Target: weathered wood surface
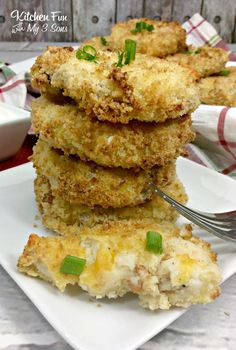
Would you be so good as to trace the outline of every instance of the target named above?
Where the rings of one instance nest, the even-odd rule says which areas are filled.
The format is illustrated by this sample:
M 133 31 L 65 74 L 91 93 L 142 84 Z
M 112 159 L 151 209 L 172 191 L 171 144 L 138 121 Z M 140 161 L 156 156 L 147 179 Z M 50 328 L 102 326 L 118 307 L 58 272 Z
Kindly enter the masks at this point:
M 129 1 L 117 1 L 116 18 L 116 22 L 125 21 L 132 18 L 139 18 L 143 16 L 143 8 L 144 4 L 142 0 L 131 0 Z
M 102 35 L 110 32 L 110 28 L 115 23 L 115 18 L 116 0 L 98 0 L 92 1 L 73 1 L 73 13 L 74 33 L 74 37 L 75 41 L 82 41 L 93 36 Z
M 209 20 L 214 26 L 220 35 L 225 41 L 230 42 L 235 42 L 236 40 L 234 30 L 235 32 L 236 0 L 229 0 L 225 1 L 219 0 L 208 0 L 204 2 L 202 9 L 202 13 L 204 17 L 209 19 Z
M 182 23 L 189 19 L 193 14 L 197 13 L 201 13 L 201 10 L 202 0 L 194 0 L 190 1 L 182 0 L 176 0 L 178 1 L 174 1 L 172 16 L 174 19 Z
M 162 0 L 158 1 L 146 0 L 144 3 L 144 16 L 150 18 L 152 18 L 158 20 L 162 19 L 165 20 L 171 20 L 172 14 L 172 5 L 173 1 L 171 0 Z
M 65 21 L 59 22 L 57 17 L 54 24 L 54 22 L 50 16 L 50 18 L 49 24 L 48 22 L 48 27 L 52 28 L 51 30 L 47 30 L 44 34 L 44 41 L 57 41 L 55 42 L 62 41 L 70 41 L 73 37 L 73 32 L 72 9 L 72 2 L 67 0 L 56 0 L 57 7 L 56 5 L 55 7 L 55 1 L 49 1 L 51 0 L 45 1 L 45 0 L 41 3 L 43 3 L 43 12 L 46 13 L 50 13 L 53 11 L 61 11 L 63 15 L 67 16 L 69 21 Z M 56 32 L 56 26 L 58 26 L 59 25 L 62 27 L 67 25 L 67 32 L 59 33 L 61 32 Z
M 24 21 L 22 22 L 17 22 L 25 27 L 25 31 L 18 31 L 14 34 L 12 33 L 13 25 L 14 27 L 17 23 L 14 19 L 9 16 L 13 10 L 18 10 L 20 14 L 25 11 L 29 11 L 39 13 L 43 13 L 42 1 L 40 0 L 24 1 L 10 0 L 0 0 L 0 14 L 1 16 L 1 10 L 5 8 L 4 12 L 5 14 L 4 30 L 0 29 L 0 38 L 2 34 L 4 38 L 3 40 L 16 41 L 34 41 L 35 38 L 38 41 L 44 41 L 44 34 L 41 30 L 37 35 L 33 35 L 28 27 L 29 25 L 33 27 L 36 21 L 28 22 Z M 16 26 L 14 29 L 17 30 Z M 2 24 L 0 24 L 1 29 Z
M 236 0 L 230 0 L 225 1 L 219 0 L 114 0 L 26 0 L 0 0 L 0 41 L 52 41 L 56 42 L 69 41 L 81 41 L 92 36 L 109 34 L 112 24 L 118 21 L 122 21 L 132 18 L 144 16 L 157 19 L 177 20 L 182 22 L 197 12 L 201 13 L 208 21 L 214 25 L 224 39 L 229 42 L 236 42 Z M 35 24 L 39 28 L 38 33 L 34 34 L 26 31 L 22 32 L 12 33 L 12 26 L 16 24 L 16 20 L 10 16 L 12 10 L 27 11 L 31 13 L 44 14 L 49 14 L 49 20 L 46 22 L 47 26 L 43 28 L 44 22 L 32 22 L 31 25 Z M 53 20 L 51 14 L 56 11 L 61 11 L 62 15 L 67 16 L 66 20 Z M 26 28 L 30 23 L 23 20 L 22 25 Z M 66 27 L 66 31 L 62 30 Z

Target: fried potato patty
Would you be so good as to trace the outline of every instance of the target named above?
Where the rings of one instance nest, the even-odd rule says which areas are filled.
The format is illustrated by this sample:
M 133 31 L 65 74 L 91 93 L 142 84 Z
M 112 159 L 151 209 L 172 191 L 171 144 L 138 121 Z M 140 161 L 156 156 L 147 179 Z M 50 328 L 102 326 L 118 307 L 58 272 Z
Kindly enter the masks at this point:
M 218 48 L 214 48 L 206 46 L 199 48 L 195 48 L 190 46 L 187 51 L 178 53 L 172 56 L 165 57 L 169 62 L 176 62 L 182 65 L 190 68 L 196 72 L 200 78 L 206 77 L 215 74 L 219 72 L 223 69 L 225 65 L 228 60 L 228 54 L 225 50 Z
M 58 196 L 54 196 L 51 189 L 50 183 L 45 176 L 37 176 L 35 183 L 35 191 L 37 204 L 42 215 L 43 222 L 46 227 L 64 235 L 65 234 L 74 232 L 79 226 L 84 225 L 91 226 L 108 221 L 153 218 L 161 220 L 175 221 L 178 215 L 174 208 L 158 196 L 155 196 L 151 201 L 135 206 L 129 206 L 121 208 L 111 208 L 105 209 L 100 206 L 96 206 L 92 208 L 88 206 L 71 203 Z M 187 196 L 181 182 L 176 178 L 171 184 L 160 188 L 178 201 L 183 204 L 187 202 Z
M 61 149 L 66 154 L 72 154 L 77 155 L 83 160 L 92 160 L 98 164 L 107 167 L 138 168 L 150 168 L 156 165 L 162 166 L 168 163 L 181 154 L 181 147 L 194 139 L 194 134 L 191 129 L 191 119 L 189 116 L 183 117 L 167 122 L 159 124 L 153 123 L 144 123 L 133 121 L 127 125 L 119 124 L 114 124 L 106 122 L 93 121 L 76 107 L 70 104 L 60 105 L 50 101 L 43 96 L 33 101 L 32 106 L 32 122 L 36 133 L 52 147 Z
M 34 149 L 32 160 L 38 174 L 46 176 L 49 181 L 53 195 L 58 196 L 72 203 L 83 204 L 91 207 L 98 205 L 104 208 L 112 207 L 114 208 L 137 205 L 143 203 L 152 197 L 152 192 L 149 186 L 150 181 L 154 183 L 158 186 L 164 186 L 171 182 L 175 177 L 176 173 L 175 168 L 175 161 L 163 167 L 154 167 L 149 170 L 134 169 L 129 170 L 120 168 L 106 168 L 99 166 L 93 162 L 82 162 L 78 157 L 68 156 L 57 150 L 51 148 L 46 142 L 39 140 Z
M 158 122 L 182 116 L 195 110 L 199 104 L 199 99 L 194 76 L 190 70 L 175 63 L 164 60 L 138 54 L 133 62 L 120 68 L 115 66 L 117 62 L 117 54 L 113 52 L 103 51 L 98 52 L 97 63 L 75 58 L 77 53 L 66 48 L 63 54 L 63 48 L 49 48 L 36 61 L 32 68 L 32 85 L 43 93 L 51 92 L 55 89 L 70 97 L 90 116 L 105 121 L 127 123 L 133 119 L 149 122 L 153 121 Z M 65 63 L 65 55 L 69 56 Z
M 156 21 L 150 19 L 144 18 L 137 19 L 132 19 L 126 22 L 120 22 L 116 24 L 112 27 L 112 33 L 108 39 L 110 47 L 114 50 L 118 50 L 123 51 L 124 47 L 124 43 L 126 39 L 131 39 L 137 41 L 137 52 L 148 55 L 162 58 L 166 56 L 186 49 L 186 33 L 185 31 L 178 22 Z M 137 22 L 144 22 L 148 24 L 153 26 L 154 30 L 150 31 L 144 29 L 140 32 L 134 33 L 130 32 L 135 29 Z
M 152 220 L 108 223 L 91 228 L 78 228 L 76 234 L 65 237 L 40 237 L 35 234 L 31 234 L 23 253 L 20 257 L 18 263 L 18 269 L 28 275 L 41 278 L 51 283 L 63 292 L 67 285 L 77 285 L 97 299 L 105 297 L 112 298 L 120 297 L 131 291 L 139 297 L 140 305 L 151 310 L 162 309 L 168 309 L 172 306 L 187 307 L 192 304 L 201 303 L 208 303 L 214 300 L 220 293 L 219 285 L 221 278 L 215 255 L 211 250 L 209 244 L 196 237 L 192 236 L 190 224 L 180 228 L 168 223 L 162 224 Z M 59 272 L 64 259 L 69 256 L 85 259 L 85 266 L 80 275 Z M 146 250 L 146 235 L 148 231 L 158 232 L 162 237 L 162 253 L 154 253 Z
M 211 105 L 222 105 L 232 107 L 236 107 L 236 67 L 226 67 L 223 72 L 229 72 L 228 76 L 214 76 L 205 78 L 200 80 L 198 84 L 200 95 L 201 103 Z

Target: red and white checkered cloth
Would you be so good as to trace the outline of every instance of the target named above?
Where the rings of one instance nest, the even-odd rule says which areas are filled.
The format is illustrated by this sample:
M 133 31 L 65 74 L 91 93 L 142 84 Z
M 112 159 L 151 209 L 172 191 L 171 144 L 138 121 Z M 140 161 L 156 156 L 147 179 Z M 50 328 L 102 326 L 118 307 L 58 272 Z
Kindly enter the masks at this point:
M 216 106 L 202 105 L 192 114 L 193 128 L 197 135 L 195 142 L 187 146 L 189 154 L 189 158 L 201 164 L 214 169 L 224 174 L 226 174 L 236 178 L 236 108 L 230 108 L 223 106 Z M 235 65 L 236 55 L 230 51 L 229 47 L 220 37 L 213 26 L 203 18 L 200 14 L 196 13 L 187 21 L 182 25 L 187 33 L 187 43 L 197 47 L 207 44 L 211 46 L 221 48 L 229 52 L 230 65 Z
M 4 84 L 0 86 L 0 102 L 4 102 L 15 106 L 20 108 L 31 109 L 31 103 L 33 98 L 31 94 L 27 93 L 26 72 L 22 72 L 17 75 L 9 66 L 0 63 L 1 77 L 1 81 L 5 80 Z
M 197 135 L 194 144 L 189 144 L 187 147 L 191 159 L 201 164 L 214 169 L 224 174 L 226 174 L 236 178 L 236 108 L 231 108 L 223 106 L 216 106 L 202 105 L 192 114 L 193 128 Z
M 230 108 L 223 106 L 215 106 L 201 105 L 193 114 L 193 127 L 197 135 L 195 143 L 187 146 L 189 153 L 189 158 L 201 164 L 214 169 L 224 174 L 232 176 L 236 178 L 236 108 Z M 187 43 L 199 47 L 205 44 L 222 48 L 229 52 L 231 61 L 236 61 L 236 55 L 231 53 L 228 46 L 219 36 L 215 29 L 199 14 L 194 14 L 188 21 L 183 24 L 183 28 L 187 31 Z M 33 97 L 26 92 L 25 72 L 15 75 L 7 69 L 5 73 L 7 81 L 4 85 L 0 87 L 0 100 L 24 108 L 29 108 Z
M 187 44 L 190 45 L 190 44 L 196 47 L 200 47 L 207 44 L 213 47 L 221 48 L 228 52 L 229 52 L 229 61 L 236 61 L 236 55 L 230 51 L 229 46 L 224 42 L 215 29 L 212 25 L 208 22 L 198 13 L 195 13 L 189 20 L 182 24 L 182 27 L 186 30 L 187 36 Z
M 24 73 L 19 73 L 21 74 L 15 75 L 13 72 L 12 77 L 8 77 L 8 79 L 6 83 L 0 87 L 0 100 L 1 102 L 5 102 L 24 109 L 26 100 L 27 92 L 24 75 Z M 2 67 L 3 73 L 4 71 L 4 67 Z M 9 72 L 9 68 L 7 68 L 8 70 Z

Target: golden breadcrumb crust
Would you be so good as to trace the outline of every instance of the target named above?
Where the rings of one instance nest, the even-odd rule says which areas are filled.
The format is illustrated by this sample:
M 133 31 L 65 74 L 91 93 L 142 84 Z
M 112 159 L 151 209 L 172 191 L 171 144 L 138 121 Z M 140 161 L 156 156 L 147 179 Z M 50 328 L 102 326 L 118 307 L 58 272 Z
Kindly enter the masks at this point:
M 124 43 L 126 39 L 131 39 L 137 41 L 137 52 L 148 55 L 162 58 L 166 56 L 186 49 L 186 34 L 185 30 L 181 26 L 181 24 L 177 22 L 157 21 L 145 18 L 140 18 L 138 19 L 132 19 L 126 22 L 120 22 L 116 24 L 112 27 L 112 33 L 108 39 L 109 45 L 113 50 L 118 50 L 123 51 L 124 47 Z M 146 30 L 143 30 L 139 33 L 134 34 L 130 31 L 134 29 L 137 22 L 144 22 L 152 26 L 153 24 L 154 30 L 150 32 Z
M 77 157 L 65 155 L 61 152 L 52 148 L 45 142 L 40 139 L 34 149 L 32 160 L 38 174 L 46 176 L 50 183 L 53 195 L 58 196 L 72 203 L 83 204 L 92 207 L 97 204 L 105 208 L 112 207 L 116 208 L 120 207 L 137 205 L 143 203 L 152 197 L 152 192 L 149 186 L 150 182 L 162 187 L 174 180 L 176 172 L 175 169 L 175 162 L 172 162 L 163 167 L 154 167 L 150 170 L 113 168 L 106 168 L 99 166 L 93 162 L 83 162 Z
M 200 78 L 206 77 L 215 74 L 219 72 L 223 69 L 225 65 L 228 60 L 228 53 L 224 50 L 219 48 L 215 48 L 207 46 L 204 46 L 200 48 L 195 48 L 190 46 L 187 51 L 175 54 L 176 55 L 166 57 L 167 60 L 171 62 L 176 62 L 186 67 L 190 68 L 196 72 Z
M 193 140 L 195 136 L 191 129 L 191 119 L 189 116 L 183 117 L 167 122 L 159 124 L 151 123 L 143 123 L 135 121 L 131 122 L 127 125 L 93 121 L 76 107 L 70 104 L 60 105 L 50 101 L 43 96 L 33 101 L 32 106 L 32 121 L 35 133 L 40 135 L 40 138 L 48 142 L 51 147 L 62 149 L 65 154 L 70 154 L 78 155 L 83 161 L 92 160 L 98 164 L 107 167 L 138 168 L 150 168 L 156 165 L 162 166 L 168 163 L 181 154 L 183 145 Z
M 89 39 L 87 39 L 83 42 L 81 43 L 80 48 L 82 48 L 87 45 L 89 45 L 93 46 L 96 50 L 112 51 L 112 48 L 110 46 L 110 37 L 108 36 L 102 37 L 107 41 L 106 45 L 103 44 L 101 40 L 101 36 L 97 36 Z
M 158 122 L 182 116 L 195 110 L 200 103 L 195 81 L 195 74 L 187 68 L 174 63 L 140 54 L 136 55 L 135 61 L 120 68 L 113 65 L 118 62 L 116 52 L 101 51 L 97 52 L 97 63 L 76 58 L 76 51 L 69 51 L 67 47 L 63 55 L 62 48 L 49 48 L 36 61 L 32 69 L 32 85 L 44 94 L 61 93 L 73 99 L 81 109 L 85 110 L 86 114 L 104 121 L 127 123 L 133 119 L 149 122 L 153 121 Z
M 159 309 L 168 309 L 172 306 L 186 307 L 192 304 L 201 303 L 207 303 L 213 301 L 220 293 L 219 285 L 221 277 L 216 261 L 216 255 L 210 250 L 210 245 L 198 238 L 192 236 L 190 224 L 180 228 L 168 223 L 159 223 L 155 220 L 110 222 L 90 228 L 77 228 L 76 234 L 62 237 L 40 237 L 35 234 L 30 235 L 28 242 L 18 262 L 19 271 L 34 277 L 39 277 L 53 284 L 63 292 L 67 285 L 77 285 L 94 297 L 99 298 L 107 297 L 112 298 L 121 297 L 129 291 L 139 296 L 141 306 L 154 310 Z M 59 271 L 64 258 L 68 255 L 86 259 L 85 267 L 80 275 L 65 274 Z M 163 242 L 163 252 L 156 254 L 146 250 L 146 233 L 151 230 L 161 234 Z
M 32 85 L 40 87 L 50 88 L 50 78 L 54 71 L 59 68 L 60 65 L 68 61 L 68 58 L 74 54 L 74 49 L 71 47 L 61 47 L 51 46 L 40 56 L 38 56 L 35 63 L 31 68 Z
M 92 208 L 88 206 L 71 203 L 58 196 L 53 195 L 48 179 L 44 176 L 37 176 L 35 183 L 35 192 L 37 204 L 42 215 L 42 219 L 45 226 L 61 234 L 67 234 L 68 232 L 72 232 L 82 225 L 92 226 L 107 221 L 111 221 L 133 219 L 137 219 L 154 218 L 158 220 L 168 220 L 172 222 L 175 221 L 178 215 L 174 208 L 158 196 L 147 202 L 136 206 L 129 206 L 121 208 L 111 208 L 105 209 L 100 206 L 96 206 Z M 165 187 L 161 187 L 162 190 L 181 203 L 185 204 L 187 200 L 187 196 L 181 182 L 177 179 Z
M 211 105 L 220 105 L 232 107 L 236 107 L 236 67 L 228 67 L 224 68 L 231 73 L 227 76 L 214 76 L 205 78 L 200 80 L 198 84 L 200 95 L 201 103 Z

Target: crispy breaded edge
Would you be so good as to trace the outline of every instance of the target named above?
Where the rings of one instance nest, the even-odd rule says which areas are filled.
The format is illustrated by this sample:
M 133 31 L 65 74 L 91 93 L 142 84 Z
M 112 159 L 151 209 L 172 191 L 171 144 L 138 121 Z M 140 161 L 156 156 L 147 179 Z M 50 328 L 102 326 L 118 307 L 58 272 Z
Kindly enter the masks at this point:
M 193 54 L 182 53 L 178 53 L 174 55 L 168 56 L 167 55 L 166 59 L 171 62 L 176 62 L 180 64 L 185 67 L 189 68 L 196 72 L 198 79 L 206 77 L 211 75 L 216 74 L 221 71 L 224 67 L 228 60 L 228 52 L 220 48 L 216 48 L 205 46 L 199 48 L 195 48 L 189 45 L 188 50 L 192 50 Z M 198 53 L 193 53 L 196 51 Z
M 83 225 L 92 226 L 108 221 L 154 218 L 160 221 L 166 221 L 175 222 L 178 216 L 177 211 L 157 195 L 152 200 L 138 206 L 119 208 L 111 208 L 105 209 L 99 206 L 92 208 L 85 205 L 76 205 L 64 200 L 60 197 L 55 197 L 52 193 L 49 181 L 45 176 L 37 176 L 35 183 L 35 192 L 37 205 L 42 215 L 42 220 L 45 226 L 63 235 L 74 232 L 78 227 Z M 177 179 L 172 183 L 162 188 L 165 192 L 182 204 L 185 204 L 187 200 L 187 196 L 181 182 Z
M 46 51 L 44 51 L 42 55 L 38 56 L 35 62 L 31 68 L 32 86 L 37 89 L 43 92 L 50 90 L 51 84 L 50 77 L 53 71 L 68 60 L 74 52 L 74 49 L 71 47 L 64 47 L 48 46 Z
M 113 168 L 106 168 L 99 166 L 93 162 L 83 162 L 77 157 L 66 156 L 61 152 L 51 148 L 46 142 L 39 140 L 33 151 L 32 159 L 34 167 L 36 168 L 37 174 L 46 176 L 50 183 L 53 195 L 58 196 L 72 203 L 83 204 L 92 207 L 98 205 L 104 208 L 112 207 L 114 208 L 138 205 L 152 198 L 152 192 L 149 183 L 151 182 L 162 187 L 172 182 L 176 175 L 175 165 L 174 161 L 163 167 L 155 167 L 149 170 Z
M 118 124 L 119 126 L 109 123 L 93 121 L 74 106 L 68 104 L 64 105 L 60 105 L 52 102 L 44 97 L 40 97 L 32 102 L 32 123 L 36 134 L 37 134 L 52 147 L 61 149 L 66 155 L 78 155 L 82 161 L 91 160 L 102 166 L 108 167 L 139 168 L 147 169 L 156 165 L 163 166 L 173 160 L 181 154 L 183 145 L 194 140 L 195 135 L 191 128 L 191 117 L 187 116 L 163 123 L 158 124 L 152 123 L 131 122 L 127 125 Z
M 225 70 L 231 72 L 226 76 L 221 76 L 217 75 L 205 78 L 200 80 L 198 84 L 200 95 L 201 103 L 205 104 L 214 105 L 221 105 L 231 107 L 236 107 L 236 67 L 226 67 Z

